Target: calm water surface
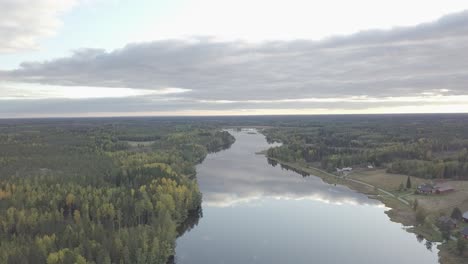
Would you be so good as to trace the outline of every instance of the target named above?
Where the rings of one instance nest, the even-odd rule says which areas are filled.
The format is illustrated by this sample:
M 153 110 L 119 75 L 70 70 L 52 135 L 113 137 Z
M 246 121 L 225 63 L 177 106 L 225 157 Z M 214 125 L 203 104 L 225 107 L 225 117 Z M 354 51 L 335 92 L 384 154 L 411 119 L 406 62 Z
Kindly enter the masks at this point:
M 230 149 L 209 155 L 204 162 L 197 167 L 197 177 L 203 196 L 203 216 L 199 221 L 198 225 L 177 240 L 176 257 L 176 264 L 191 264 L 224 263 L 229 264 L 252 263 L 264 264 L 279 263 L 393 263 L 438 263 L 436 247 L 417 240 L 414 234 L 406 232 L 400 224 L 391 222 L 383 212 L 387 209 L 378 201 L 372 200 L 343 186 L 334 186 L 323 182 L 320 178 L 313 176 L 304 177 L 300 174 L 270 165 L 265 157 L 254 153 L 270 147 L 263 135 L 244 132 L 230 131 L 236 138 L 236 142 Z

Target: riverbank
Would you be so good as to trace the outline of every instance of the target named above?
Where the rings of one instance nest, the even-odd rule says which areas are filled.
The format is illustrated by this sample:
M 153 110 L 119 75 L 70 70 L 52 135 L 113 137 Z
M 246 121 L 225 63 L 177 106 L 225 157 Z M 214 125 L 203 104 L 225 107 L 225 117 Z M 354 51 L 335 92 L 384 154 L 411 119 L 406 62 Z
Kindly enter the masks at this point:
M 373 199 L 377 199 L 383 202 L 388 207 L 392 209 L 386 212 L 393 221 L 399 222 L 407 226 L 411 226 L 415 224 L 412 210 L 409 204 L 401 201 L 394 195 L 380 186 L 367 183 L 350 177 L 350 175 L 346 177 L 335 175 L 320 169 L 304 164 L 280 161 L 279 159 L 267 157 L 279 163 L 321 178 L 326 182 L 330 184 L 338 184 L 347 186 L 354 190 L 364 194 Z
M 428 240 L 434 242 L 443 242 L 442 235 L 435 225 L 437 217 L 442 214 L 449 215 L 451 211 L 454 207 L 460 207 L 462 210 L 468 207 L 468 201 L 462 200 L 456 200 L 462 197 L 467 197 L 465 191 L 468 191 L 468 183 L 457 184 L 458 193 L 434 197 L 428 196 L 415 195 L 413 189 L 405 190 L 399 190 L 399 185 L 406 182 L 408 175 L 389 174 L 382 170 L 375 169 L 369 170 L 358 170 L 353 172 L 346 176 L 339 176 L 311 166 L 308 164 L 290 162 L 286 162 L 273 158 L 268 158 L 281 164 L 292 168 L 322 178 L 326 183 L 344 185 L 358 192 L 365 194 L 370 198 L 379 200 L 387 207 L 391 209 L 385 212 L 392 221 L 402 224 L 407 227 L 408 231 L 424 237 Z M 467 257 L 460 257 L 456 252 L 456 241 L 451 240 L 438 246 L 439 251 L 440 263 L 447 264 L 463 263 L 463 261 L 467 261 Z M 417 198 L 418 208 L 423 208 L 426 217 L 423 223 L 418 224 L 416 217 L 416 210 L 414 210 L 414 203 Z M 426 181 L 422 179 L 411 177 L 413 187 Z

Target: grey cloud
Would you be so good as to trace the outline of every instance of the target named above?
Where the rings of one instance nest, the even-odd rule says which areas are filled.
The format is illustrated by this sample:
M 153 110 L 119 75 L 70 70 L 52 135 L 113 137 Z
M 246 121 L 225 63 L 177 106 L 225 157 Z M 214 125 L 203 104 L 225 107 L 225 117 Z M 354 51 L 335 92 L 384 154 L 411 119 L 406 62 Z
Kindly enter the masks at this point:
M 72 56 L 43 62 L 25 62 L 17 70 L 0 72 L 0 80 L 71 86 L 125 87 L 143 89 L 161 89 L 167 87 L 191 89 L 189 93 L 170 95 L 165 97 L 184 97 L 176 100 L 154 103 L 148 98 L 118 99 L 123 102 L 118 106 L 129 111 L 197 109 L 224 108 L 278 108 L 282 107 L 337 108 L 330 103 L 292 103 L 256 105 L 252 103 L 220 104 L 216 105 L 198 103 L 199 100 L 264 100 L 310 98 L 339 98 L 355 96 L 385 97 L 418 96 L 426 92 L 436 92 L 442 89 L 451 90 L 445 94 L 458 95 L 468 94 L 468 24 L 468 11 L 444 17 L 437 21 L 416 26 L 383 31 L 377 30 L 362 32 L 349 36 L 335 37 L 316 42 L 305 40 L 268 42 L 255 44 L 240 42 L 215 42 L 206 37 L 190 41 L 178 40 L 168 40 L 128 45 L 121 49 L 109 52 L 103 50 L 83 49 L 75 52 Z M 340 107 L 353 109 L 376 104 L 371 103 L 341 103 Z M 115 98 L 109 101 L 98 100 L 110 110 L 115 111 Z M 139 99 L 138 108 L 131 103 Z M 94 100 L 84 100 L 89 103 Z M 80 111 L 78 105 L 75 110 Z
M 445 16 L 436 21 L 422 24 L 412 27 L 398 27 L 391 30 L 368 30 L 357 33 L 351 36 L 341 36 L 329 38 L 328 40 L 323 41 L 323 46 L 328 47 L 332 46 L 336 47 L 342 45 L 348 46 L 351 45 L 372 45 L 392 42 L 393 45 L 404 45 L 408 42 L 427 41 L 433 40 L 438 41 L 441 39 L 454 38 L 459 38 L 461 32 L 466 32 L 468 29 L 468 11 L 462 12 Z

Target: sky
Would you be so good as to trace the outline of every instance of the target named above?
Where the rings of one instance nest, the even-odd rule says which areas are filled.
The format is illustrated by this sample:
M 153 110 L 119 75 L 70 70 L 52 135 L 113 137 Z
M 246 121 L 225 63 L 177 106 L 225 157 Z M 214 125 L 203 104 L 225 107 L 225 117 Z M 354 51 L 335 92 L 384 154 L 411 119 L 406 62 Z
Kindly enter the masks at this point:
M 193 115 L 315 114 L 442 113 L 468 112 L 468 3 L 464 0 L 427 1 L 380 0 L 328 1 L 272 0 L 133 0 L 0 0 L 0 118 L 34 117 Z

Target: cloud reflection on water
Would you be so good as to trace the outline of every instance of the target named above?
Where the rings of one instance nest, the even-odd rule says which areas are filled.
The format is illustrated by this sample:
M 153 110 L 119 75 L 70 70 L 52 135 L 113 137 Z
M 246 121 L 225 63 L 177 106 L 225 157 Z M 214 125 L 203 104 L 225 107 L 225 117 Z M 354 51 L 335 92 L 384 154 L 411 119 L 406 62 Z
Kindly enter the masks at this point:
M 263 199 L 271 198 L 289 200 L 309 200 L 338 205 L 342 204 L 361 205 L 384 206 L 379 202 L 371 199 L 344 186 L 335 186 L 325 183 L 320 178 L 313 176 L 303 176 L 282 166 L 269 166 L 266 156 L 254 154 L 257 152 L 272 147 L 266 141 L 263 135 L 250 133 L 246 130 L 240 131 L 229 130 L 236 138 L 236 142 L 230 149 L 209 155 L 202 164 L 197 167 L 197 176 L 203 196 L 204 206 L 219 207 L 234 206 L 238 204 L 248 204 L 254 206 L 261 203 Z

